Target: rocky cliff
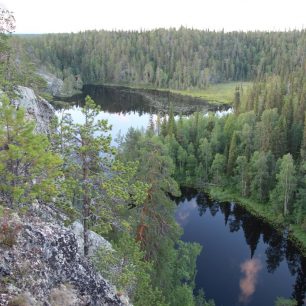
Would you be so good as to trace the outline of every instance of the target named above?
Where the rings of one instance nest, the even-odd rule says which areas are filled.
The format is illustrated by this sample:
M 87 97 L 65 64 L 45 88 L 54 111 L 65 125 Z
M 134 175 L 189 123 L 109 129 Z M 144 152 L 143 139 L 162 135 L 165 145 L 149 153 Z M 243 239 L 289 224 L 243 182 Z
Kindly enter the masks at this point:
M 22 107 L 25 109 L 27 118 L 34 121 L 36 124 L 36 131 L 40 133 L 44 133 L 48 134 L 50 131 L 50 123 L 52 119 L 55 115 L 55 111 L 48 101 L 47 101 L 41 97 L 37 96 L 31 88 L 20 86 L 18 86 L 17 91 L 19 97 L 11 102 L 17 107 Z
M 54 209 L 36 202 L 25 215 L 19 216 L 15 214 L 0 218 L 0 232 L 5 228 L 11 229 L 6 232 L 10 239 L 0 239 L 0 305 L 45 306 L 56 306 L 109 305 L 116 306 L 129 304 L 118 297 L 115 290 L 94 268 L 90 262 L 79 251 L 81 247 L 75 234 L 75 227 L 80 228 L 81 224 L 72 226 L 74 231 L 64 226 L 63 216 Z M 99 236 L 94 238 L 94 247 L 112 247 L 109 243 Z
M 118 296 L 115 289 L 97 272 L 89 259 L 83 256 L 82 224 L 76 221 L 71 226 L 65 226 L 67 219 L 55 206 L 35 202 L 26 210 L 18 214 L 11 210 L 3 208 L 0 202 L 0 306 L 83 306 L 87 305 L 96 306 L 105 305 L 120 306 L 129 305 L 127 298 Z M 35 95 L 32 89 L 20 86 L 18 89 L 20 97 L 13 102 L 16 106 L 25 108 L 27 118 L 36 121 L 36 131 L 42 133 L 50 133 L 50 121 L 55 115 L 53 107 L 45 100 Z M 91 231 L 90 236 L 90 256 L 99 248 L 111 248 L 111 244 L 102 237 Z

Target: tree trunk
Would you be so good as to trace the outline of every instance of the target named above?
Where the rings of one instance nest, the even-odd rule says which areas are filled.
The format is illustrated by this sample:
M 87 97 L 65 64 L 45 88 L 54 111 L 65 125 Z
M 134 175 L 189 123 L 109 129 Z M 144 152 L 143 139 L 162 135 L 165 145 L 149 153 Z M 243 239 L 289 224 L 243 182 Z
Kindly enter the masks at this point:
M 84 256 L 88 256 L 89 246 L 88 234 L 89 228 L 90 205 L 90 200 L 88 194 L 88 188 L 87 184 L 88 176 L 88 169 L 85 162 L 85 164 L 83 167 L 83 228 L 84 248 Z
M 84 247 L 84 256 L 88 256 L 89 246 L 89 241 L 88 236 L 89 232 L 89 223 L 88 225 L 89 217 L 89 200 L 87 194 L 84 194 L 83 197 L 83 229 Z M 84 192 L 86 192 L 85 190 Z

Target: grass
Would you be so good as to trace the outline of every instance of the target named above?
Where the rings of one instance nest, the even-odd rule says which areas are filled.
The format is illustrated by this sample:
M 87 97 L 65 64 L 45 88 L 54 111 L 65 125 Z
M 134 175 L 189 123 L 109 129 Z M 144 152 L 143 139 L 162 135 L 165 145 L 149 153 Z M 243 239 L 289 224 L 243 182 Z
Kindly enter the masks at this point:
M 135 89 L 153 89 L 161 91 L 169 91 L 172 93 L 195 98 L 199 98 L 207 101 L 213 104 L 220 104 L 218 105 L 227 104 L 232 104 L 234 97 L 235 89 L 237 86 L 242 87 L 244 91 L 251 85 L 251 82 L 229 82 L 227 83 L 212 84 L 206 89 L 194 89 L 178 90 L 166 88 L 157 88 L 151 85 L 139 84 L 104 84 L 102 85 L 117 86 L 124 86 Z M 97 86 L 100 83 L 96 83 Z
M 305 230 L 303 230 L 300 226 L 296 225 L 291 225 L 292 235 L 292 240 L 294 240 L 299 247 L 299 248 L 303 250 L 303 255 L 306 256 L 306 234 Z
M 202 89 L 180 90 L 174 90 L 170 89 L 170 92 L 176 93 L 178 94 L 190 96 L 196 98 L 200 98 L 209 101 L 210 103 L 223 104 L 232 104 L 234 98 L 235 88 L 238 86 L 242 86 L 243 90 L 247 89 L 247 88 L 252 83 L 248 82 L 232 82 L 228 83 L 212 84 L 206 89 Z
M 3 217 L 4 213 L 4 209 L 5 210 L 3 206 L 0 205 L 0 218 Z
M 260 204 L 251 199 L 246 198 L 241 196 L 232 190 L 218 187 L 213 187 L 208 190 L 209 195 L 213 198 L 222 201 L 233 201 L 247 209 L 251 214 L 263 220 L 272 225 L 275 229 L 280 230 L 284 230 L 284 222 L 285 222 L 283 217 L 274 213 L 268 204 Z M 305 231 L 300 226 L 296 225 L 290 225 L 289 239 L 294 242 L 304 256 L 306 256 L 306 235 Z

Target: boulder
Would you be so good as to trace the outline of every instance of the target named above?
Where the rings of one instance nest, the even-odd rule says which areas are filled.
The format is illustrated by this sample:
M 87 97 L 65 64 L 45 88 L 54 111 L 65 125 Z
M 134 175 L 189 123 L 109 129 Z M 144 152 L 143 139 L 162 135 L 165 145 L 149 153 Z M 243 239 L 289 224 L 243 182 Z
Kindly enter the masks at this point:
M 89 243 L 89 249 L 88 256 L 91 257 L 95 254 L 97 250 L 102 248 L 103 249 L 111 250 L 112 249 L 112 245 L 105 239 L 103 237 L 92 231 L 89 231 L 88 239 Z M 83 226 L 79 221 L 75 221 L 70 227 L 75 236 L 77 240 L 78 249 L 79 253 L 83 255 L 84 253 L 84 245 L 83 230 Z

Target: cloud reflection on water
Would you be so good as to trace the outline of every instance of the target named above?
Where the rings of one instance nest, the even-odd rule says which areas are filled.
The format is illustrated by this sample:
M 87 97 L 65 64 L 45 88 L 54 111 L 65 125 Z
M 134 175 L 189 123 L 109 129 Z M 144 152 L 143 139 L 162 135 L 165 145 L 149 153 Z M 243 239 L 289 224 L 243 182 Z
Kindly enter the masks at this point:
M 189 219 L 191 212 L 197 208 L 197 205 L 195 201 L 194 202 L 183 204 L 181 204 L 181 206 L 177 212 L 176 217 L 176 219 L 180 226 L 184 227 L 189 221 Z
M 240 291 L 239 302 L 246 304 L 249 302 L 250 297 L 254 294 L 256 287 L 257 280 L 258 274 L 262 267 L 261 263 L 259 259 L 251 259 L 243 262 L 240 266 L 241 271 L 244 275 L 240 281 Z

